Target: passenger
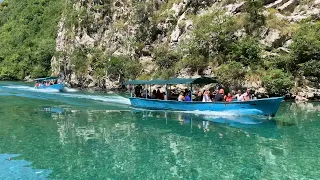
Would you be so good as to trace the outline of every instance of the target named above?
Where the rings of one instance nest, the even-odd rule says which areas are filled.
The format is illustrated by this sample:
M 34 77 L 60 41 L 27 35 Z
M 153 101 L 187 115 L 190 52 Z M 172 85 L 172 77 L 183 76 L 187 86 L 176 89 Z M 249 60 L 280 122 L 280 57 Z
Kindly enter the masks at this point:
M 227 102 L 232 102 L 233 100 L 232 94 L 230 93 L 229 92 L 225 100 Z
M 234 100 L 235 98 L 236 100 L 236 93 L 234 89 L 233 91 L 232 89 L 231 94 Z
M 199 91 L 196 98 L 196 101 L 202 101 L 203 97 L 203 93 L 200 91 Z
M 247 89 L 246 93 L 243 94 L 243 99 L 244 101 L 251 100 L 252 100 L 252 96 L 250 90 L 251 89 Z
M 184 93 L 182 91 L 179 95 L 178 100 L 179 101 L 185 101 Z
M 202 102 L 212 102 L 212 100 L 210 98 L 210 91 L 208 90 L 206 90 L 203 95 L 203 99 Z
M 215 99 L 215 101 L 224 101 L 224 90 L 222 89 L 220 89 L 218 94 L 216 94 Z
M 215 92 L 210 93 L 212 92 L 210 91 L 209 90 L 209 95 L 211 100 L 214 101 L 215 93 Z
M 157 99 L 156 92 L 156 90 L 153 90 L 152 94 L 150 98 L 153 99 Z
M 241 90 L 236 91 L 238 92 L 235 96 L 238 101 L 243 101 L 243 98 Z
M 159 89 L 157 89 L 156 96 L 157 99 L 162 99 L 162 95 Z
M 164 91 L 162 94 L 162 100 L 167 100 L 166 93 Z
M 186 88 L 184 92 L 185 92 L 185 94 L 189 93 L 190 91 Z
M 150 99 L 149 92 L 148 90 L 147 90 L 143 92 L 141 98 L 146 98 L 146 96 L 149 100 Z
M 190 94 L 191 93 L 187 92 L 185 97 L 185 101 L 190 102 L 191 100 Z
M 212 98 L 211 96 L 212 101 L 215 101 L 215 98 L 216 94 L 220 93 L 219 92 L 219 90 L 217 88 L 212 94 Z
M 141 97 L 141 93 L 142 87 L 141 85 L 137 85 L 135 88 L 135 97 Z

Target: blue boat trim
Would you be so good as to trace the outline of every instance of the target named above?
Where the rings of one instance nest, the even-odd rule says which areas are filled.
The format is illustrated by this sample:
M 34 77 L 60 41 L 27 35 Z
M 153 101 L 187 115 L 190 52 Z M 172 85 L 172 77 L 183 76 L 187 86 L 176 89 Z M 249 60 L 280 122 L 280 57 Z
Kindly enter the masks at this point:
M 53 89 L 61 91 L 64 87 L 64 85 L 62 84 L 52 84 L 54 85 L 46 86 L 39 86 L 35 89 Z
M 230 111 L 236 112 L 239 114 L 245 114 L 275 116 L 276 113 L 281 103 L 284 99 L 284 97 L 277 97 L 271 98 L 259 99 L 244 101 L 220 102 L 201 102 L 197 101 L 187 102 L 183 102 L 171 100 L 166 100 L 150 99 L 131 97 L 130 100 L 132 106 L 140 108 L 149 109 L 171 110 L 186 111 L 217 111 L 215 112 Z

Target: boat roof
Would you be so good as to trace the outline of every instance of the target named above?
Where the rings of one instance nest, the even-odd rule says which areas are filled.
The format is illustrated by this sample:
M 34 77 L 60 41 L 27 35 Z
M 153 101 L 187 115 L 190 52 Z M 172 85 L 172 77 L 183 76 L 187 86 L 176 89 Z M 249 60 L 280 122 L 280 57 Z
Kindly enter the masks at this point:
M 122 84 L 126 85 L 133 84 L 131 85 L 144 84 L 157 84 L 161 85 L 168 84 L 203 84 L 218 83 L 217 79 L 216 78 L 206 77 L 202 77 L 198 78 L 175 78 L 167 80 L 158 79 L 150 80 L 151 81 L 145 80 L 134 80 L 125 82 Z
M 33 80 L 35 81 L 39 81 L 50 80 L 54 80 L 59 78 L 57 77 L 52 76 L 52 77 L 38 78 Z

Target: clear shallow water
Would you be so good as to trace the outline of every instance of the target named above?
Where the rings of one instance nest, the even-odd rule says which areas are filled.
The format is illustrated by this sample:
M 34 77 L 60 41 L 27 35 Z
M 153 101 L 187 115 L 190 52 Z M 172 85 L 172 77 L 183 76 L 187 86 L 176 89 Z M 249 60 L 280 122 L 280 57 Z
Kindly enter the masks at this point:
M 282 104 L 276 117 L 272 119 L 251 116 L 243 117 L 233 114 L 192 112 L 186 113 L 179 112 L 149 111 L 131 108 L 127 99 L 115 94 L 103 94 L 82 92 L 69 89 L 67 93 L 49 92 L 38 92 L 25 84 L 0 81 L 0 179 L 320 179 L 320 103 L 297 104 L 288 102 Z

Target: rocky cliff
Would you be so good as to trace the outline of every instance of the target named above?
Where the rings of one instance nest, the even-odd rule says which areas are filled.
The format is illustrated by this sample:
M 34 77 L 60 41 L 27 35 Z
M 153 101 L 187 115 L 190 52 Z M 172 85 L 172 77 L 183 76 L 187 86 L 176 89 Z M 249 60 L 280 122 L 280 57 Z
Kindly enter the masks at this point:
M 237 24 L 245 24 L 247 20 L 243 15 L 248 14 L 247 1 L 235 0 L 68 0 L 67 9 L 63 14 L 58 26 L 58 33 L 56 41 L 56 54 L 51 61 L 53 75 L 60 75 L 66 82 L 75 87 L 97 87 L 109 89 L 118 88 L 121 81 L 130 78 L 148 79 L 154 77 L 159 77 L 161 63 L 158 62 L 159 50 L 165 48 L 162 54 L 181 53 L 177 57 L 182 58 L 186 56 L 184 49 L 185 45 L 193 35 L 194 30 L 199 27 L 194 25 L 196 21 L 210 13 L 217 11 L 223 12 L 225 16 L 235 18 Z M 258 40 L 262 58 L 278 56 L 280 54 L 289 54 L 291 51 L 292 37 L 303 21 L 315 22 L 320 19 L 320 0 L 264 0 L 261 14 L 264 18 L 264 22 L 254 36 Z M 206 61 L 206 66 L 192 70 L 188 67 L 182 66 L 175 68 L 171 75 L 180 76 L 217 75 L 216 71 L 224 62 Z M 257 89 L 262 87 L 261 77 L 253 78 L 247 78 L 241 85 L 253 87 Z M 233 33 L 238 41 L 250 35 L 244 27 L 238 26 L 237 30 Z M 162 69 L 169 69 L 176 64 L 165 64 Z M 128 76 L 124 76 L 126 69 L 132 69 Z M 117 58 L 124 59 L 128 62 L 117 60 Z M 135 66 L 127 65 L 129 61 Z M 170 57 L 164 56 L 169 59 L 164 61 L 171 61 Z M 299 79 L 303 76 L 295 76 Z M 117 70 L 113 68 L 120 66 Z M 168 72 L 161 70 L 165 74 Z

